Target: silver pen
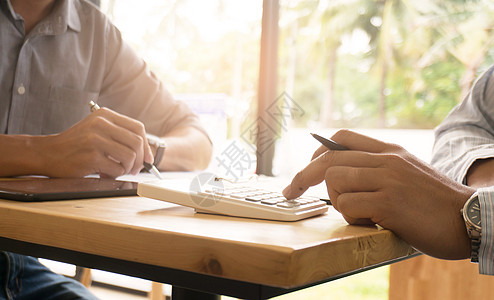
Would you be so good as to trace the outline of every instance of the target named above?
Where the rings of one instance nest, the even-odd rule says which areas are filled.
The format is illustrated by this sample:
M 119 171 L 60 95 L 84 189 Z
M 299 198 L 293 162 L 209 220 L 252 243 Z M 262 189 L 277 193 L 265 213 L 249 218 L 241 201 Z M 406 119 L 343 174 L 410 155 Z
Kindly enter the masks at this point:
M 311 135 L 326 147 L 331 150 L 342 151 L 349 150 L 348 148 L 330 139 L 327 139 L 323 137 L 313 133 L 311 133 Z
M 150 173 L 157 177 L 160 180 L 164 178 L 162 178 L 160 173 L 156 167 L 155 165 L 149 163 L 143 162 L 143 165 L 146 170 Z M 91 100 L 89 103 L 91 113 L 92 112 L 93 112 L 100 109 L 100 107 L 98 104 Z

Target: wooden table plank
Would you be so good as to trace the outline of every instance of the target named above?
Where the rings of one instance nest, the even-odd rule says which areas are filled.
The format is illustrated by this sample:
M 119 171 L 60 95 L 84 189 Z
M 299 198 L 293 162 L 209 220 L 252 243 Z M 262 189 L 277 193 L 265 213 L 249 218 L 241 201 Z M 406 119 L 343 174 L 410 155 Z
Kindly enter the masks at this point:
M 412 254 L 413 249 L 388 231 L 377 227 L 349 226 L 337 212 L 332 209 L 325 215 L 296 222 L 279 222 L 200 214 L 195 214 L 192 209 L 163 202 L 139 197 L 124 197 L 33 203 L 24 203 L 5 200 L 0 200 L 0 236 L 23 241 L 131 261 L 278 287 L 290 288 L 307 284 Z

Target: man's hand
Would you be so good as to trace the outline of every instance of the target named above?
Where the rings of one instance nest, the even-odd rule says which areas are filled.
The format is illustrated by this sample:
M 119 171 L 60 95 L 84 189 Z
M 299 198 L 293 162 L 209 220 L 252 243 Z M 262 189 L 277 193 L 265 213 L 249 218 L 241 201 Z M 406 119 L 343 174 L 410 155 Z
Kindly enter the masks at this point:
M 43 174 L 53 177 L 80 177 L 92 174 L 99 174 L 103 176 L 116 177 L 129 173 L 136 174 L 142 169 L 143 162 L 152 163 L 154 158 L 147 142 L 144 125 L 140 122 L 105 108 L 101 108 L 90 115 L 64 132 L 41 139 L 40 154 L 44 163 Z
M 474 193 L 473 189 L 455 182 L 412 155 L 399 146 L 383 142 L 346 130 L 341 130 L 331 138 L 350 149 L 349 151 L 330 151 L 322 147 L 317 150 L 311 163 L 296 175 L 291 183 L 283 192 L 287 198 L 295 198 L 304 193 L 308 188 L 325 180 L 329 196 L 334 206 L 350 224 L 378 224 L 392 231 L 419 250 L 432 256 L 449 259 L 462 259 L 470 256 L 470 243 L 460 211 L 467 199 Z

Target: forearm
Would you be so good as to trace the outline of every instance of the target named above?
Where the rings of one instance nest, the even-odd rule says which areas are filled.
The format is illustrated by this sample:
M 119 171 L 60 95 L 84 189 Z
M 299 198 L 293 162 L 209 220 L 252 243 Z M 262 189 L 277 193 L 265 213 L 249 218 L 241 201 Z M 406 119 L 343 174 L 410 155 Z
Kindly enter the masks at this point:
M 47 137 L 23 135 L 0 135 L 0 143 L 3 147 L 0 147 L 0 177 L 4 177 L 26 175 L 46 175 L 44 168 L 44 162 L 41 156 L 41 152 L 38 146 L 43 143 L 43 140 Z
M 158 167 L 161 171 L 189 171 L 203 169 L 207 167 L 210 161 L 212 153 L 212 146 L 210 140 L 205 134 L 194 127 L 187 126 L 174 129 L 164 136 L 167 146 L 163 157 Z

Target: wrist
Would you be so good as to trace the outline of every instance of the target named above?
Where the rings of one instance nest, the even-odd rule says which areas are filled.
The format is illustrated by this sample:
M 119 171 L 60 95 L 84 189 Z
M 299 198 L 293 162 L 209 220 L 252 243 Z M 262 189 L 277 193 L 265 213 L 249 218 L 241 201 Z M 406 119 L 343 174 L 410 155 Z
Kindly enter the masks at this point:
M 30 136 L 25 142 L 25 146 L 27 151 L 26 156 L 26 161 L 29 165 L 29 171 L 26 175 L 44 175 L 49 176 L 49 171 L 53 169 L 56 164 L 51 158 L 53 155 L 57 155 L 61 154 L 57 150 L 52 148 L 52 142 L 53 136 Z
M 10 176 L 33 175 L 45 175 L 42 173 L 44 161 L 41 154 L 46 152 L 38 147 L 42 141 L 43 137 L 39 136 L 21 135 L 2 135 L 0 143 L 2 145 L 0 161 L 0 165 L 2 165 L 2 169 L 0 171 L 0 176 Z
M 437 224 L 440 231 L 437 233 L 439 237 L 443 235 L 446 229 L 452 229 L 453 234 L 449 236 L 451 238 L 450 243 L 441 244 L 441 247 L 446 251 L 451 250 L 456 254 L 442 257 L 440 258 L 455 259 L 466 259 L 471 257 L 471 240 L 468 235 L 465 221 L 463 217 L 462 210 L 468 200 L 475 191 L 473 188 L 456 183 L 453 184 L 456 186 L 449 195 L 445 198 L 451 205 L 448 210 L 449 220 L 442 220 Z M 445 209 L 444 205 L 441 209 Z

